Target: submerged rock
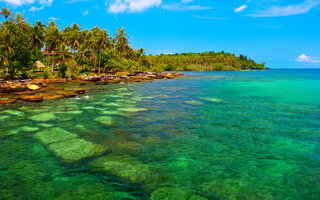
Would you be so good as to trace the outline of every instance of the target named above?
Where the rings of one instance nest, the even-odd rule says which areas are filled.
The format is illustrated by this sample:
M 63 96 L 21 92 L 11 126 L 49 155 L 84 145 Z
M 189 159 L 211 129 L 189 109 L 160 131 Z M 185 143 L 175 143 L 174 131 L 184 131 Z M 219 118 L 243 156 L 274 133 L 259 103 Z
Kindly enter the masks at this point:
M 151 195 L 151 200 L 206 200 L 206 198 L 196 195 L 193 194 L 191 190 L 187 188 L 169 187 L 165 187 L 155 190 Z
M 0 121 L 4 120 L 8 118 L 10 118 L 10 116 L 5 115 L 1 115 L 3 116 L 0 116 Z
M 113 124 L 113 120 L 112 117 L 108 116 L 103 116 L 95 118 L 95 122 L 96 121 L 102 124 L 107 125 L 112 125 Z
M 35 121 L 40 121 L 44 122 L 48 121 L 53 120 L 56 118 L 54 114 L 52 113 L 41 113 L 43 114 L 35 115 L 29 118 Z
M 185 101 L 185 103 L 193 105 L 201 105 L 204 103 L 197 101 Z
M 200 97 L 200 99 L 213 102 L 221 102 L 224 100 L 216 98 L 212 98 Z
M 65 161 L 68 162 L 72 162 L 80 160 L 86 158 L 99 155 L 106 151 L 107 149 L 108 148 L 99 144 L 95 144 L 89 141 L 87 141 L 83 139 L 75 138 L 77 139 L 73 139 L 61 142 L 57 142 L 49 145 L 49 149 L 54 152 L 57 156 L 61 158 Z
M 52 128 L 44 130 L 45 131 L 38 132 L 32 137 L 36 137 L 34 138 L 39 139 L 45 145 L 57 142 L 61 142 L 67 140 L 73 139 L 77 137 L 78 137 L 78 135 L 70 132 L 58 127 L 54 128 Z
M 21 117 L 25 115 L 25 113 L 20 111 L 14 110 L 7 110 L 3 112 L 11 115 L 12 115 Z
M 93 106 L 84 106 L 86 107 L 82 107 L 82 109 L 87 110 L 93 110 L 97 108 Z
M 39 130 L 39 128 L 37 127 L 24 126 L 19 129 L 25 132 L 34 132 Z
M 122 115 L 122 113 L 116 110 L 105 110 L 101 112 L 102 114 L 107 115 Z
M 112 103 L 103 103 L 104 106 L 108 106 L 121 107 L 121 104 L 120 103 L 116 103 L 110 102 Z
M 37 124 L 43 127 L 48 128 L 53 126 L 55 125 L 44 123 L 39 123 L 41 124 Z
M 158 182 L 159 177 L 158 174 L 147 165 L 137 160 L 130 156 L 126 155 L 122 156 L 114 155 L 107 155 L 90 162 L 90 165 L 97 167 L 101 169 L 109 172 L 115 176 L 119 177 L 119 178 L 131 183 L 139 183 L 143 184 L 150 183 L 154 183 Z
M 120 111 L 129 112 L 143 112 L 148 110 L 144 108 L 142 108 L 128 107 L 126 108 L 121 108 L 117 109 Z

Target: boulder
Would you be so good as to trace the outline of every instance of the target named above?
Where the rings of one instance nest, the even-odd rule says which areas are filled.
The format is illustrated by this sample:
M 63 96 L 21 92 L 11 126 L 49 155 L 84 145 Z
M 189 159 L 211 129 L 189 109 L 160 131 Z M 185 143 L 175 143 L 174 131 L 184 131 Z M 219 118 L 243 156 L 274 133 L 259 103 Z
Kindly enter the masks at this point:
M 86 92 L 85 89 L 81 88 L 77 88 L 73 89 L 68 89 L 71 91 L 78 94 L 84 94 Z M 68 90 L 67 89 L 67 91 L 68 91 Z
M 59 94 L 63 96 L 63 97 L 67 97 L 67 98 L 71 97 L 75 97 L 79 95 L 78 94 L 74 92 L 62 91 L 56 93 Z
M 26 87 L 30 90 L 33 91 L 34 91 L 42 89 L 37 85 L 33 84 L 29 84 L 29 82 Z
M 104 81 L 99 81 L 94 84 L 96 85 L 104 85 L 108 84 L 108 82 Z
M 16 99 L 1 99 L 0 102 L 0 104 L 8 104 L 12 103 L 16 101 Z
M 65 97 L 61 94 L 57 94 L 56 93 L 52 94 L 43 94 L 43 100 L 50 100 L 62 98 Z
M 36 102 L 43 101 L 43 95 L 22 95 L 24 96 L 19 96 L 19 100 L 20 99 L 24 101 L 32 102 Z
M 26 88 L 26 86 L 21 84 L 17 85 L 4 85 L 0 87 L 0 93 L 7 93 L 20 92 L 25 90 Z

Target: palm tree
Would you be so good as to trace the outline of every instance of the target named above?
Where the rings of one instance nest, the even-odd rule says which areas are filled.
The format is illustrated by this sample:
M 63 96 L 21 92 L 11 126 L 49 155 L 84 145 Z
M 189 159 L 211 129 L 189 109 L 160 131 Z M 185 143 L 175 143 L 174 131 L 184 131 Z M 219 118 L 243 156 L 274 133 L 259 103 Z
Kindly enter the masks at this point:
M 145 57 L 145 50 L 142 48 L 141 48 L 137 50 L 137 53 L 138 59 Z
M 56 25 L 49 25 L 46 31 L 46 40 L 45 38 L 46 44 L 46 48 L 48 51 L 49 52 L 53 51 L 54 53 L 63 42 L 63 36 L 61 32 Z M 52 74 L 54 69 L 54 64 L 53 62 L 52 69 Z
M 36 24 L 33 28 L 30 36 L 31 42 L 33 44 L 33 48 L 36 49 L 42 49 L 44 45 L 44 42 L 45 38 L 43 29 L 37 25 Z
M 56 56 L 57 61 L 62 62 L 60 63 L 64 62 L 72 57 L 72 54 L 69 47 L 64 43 L 61 43 L 57 49 L 55 53 L 55 58 Z
M 29 25 L 26 21 L 26 19 L 25 19 L 23 14 L 17 13 L 18 14 L 14 14 L 13 17 L 11 17 L 12 22 L 16 25 L 17 25 L 20 31 L 26 31 L 29 26 Z
M 94 40 L 94 47 L 99 50 L 99 63 L 98 74 L 100 74 L 101 54 L 104 49 L 108 47 L 110 47 L 110 37 L 108 35 L 107 30 L 103 29 L 105 30 L 101 30 L 95 35 Z
M 0 14 L 4 16 L 6 20 L 11 14 L 11 10 L 9 8 L 5 7 L 3 9 L 2 7 Z
M 37 26 L 44 32 L 46 30 L 46 26 L 42 23 L 43 22 L 39 20 L 39 21 L 36 22 L 35 26 Z
M 122 53 L 127 53 L 130 48 L 129 45 L 129 40 L 128 42 L 129 35 L 128 35 L 124 32 L 124 28 L 119 28 L 121 29 L 118 29 L 116 34 L 115 35 L 116 45 L 115 45 L 117 50 L 118 50 L 119 53 L 124 54 Z
M 91 37 L 88 41 L 87 43 L 91 49 L 93 53 L 92 52 L 93 66 L 94 72 L 96 68 L 96 60 L 98 48 L 97 50 L 95 44 L 95 40 L 96 34 L 97 36 L 100 31 L 100 28 L 97 26 L 95 26 L 91 31 Z
M 89 52 L 83 44 L 78 50 L 76 54 L 75 59 L 78 65 L 81 66 L 83 63 L 84 62 L 88 61 Z
M 79 25 L 75 24 L 73 24 L 73 27 L 72 25 L 71 29 L 66 36 L 66 38 L 67 44 L 71 46 L 71 48 L 73 51 L 79 48 L 80 48 L 82 41 L 82 39 Z

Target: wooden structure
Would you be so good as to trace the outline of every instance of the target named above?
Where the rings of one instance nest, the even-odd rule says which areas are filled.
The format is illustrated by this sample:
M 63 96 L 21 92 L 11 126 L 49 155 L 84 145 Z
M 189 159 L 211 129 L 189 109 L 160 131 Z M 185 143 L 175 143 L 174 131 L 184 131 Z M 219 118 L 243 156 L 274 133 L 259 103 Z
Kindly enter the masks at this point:
M 36 67 L 36 71 L 44 71 L 45 67 L 45 65 L 38 60 L 38 61 L 35 62 Z

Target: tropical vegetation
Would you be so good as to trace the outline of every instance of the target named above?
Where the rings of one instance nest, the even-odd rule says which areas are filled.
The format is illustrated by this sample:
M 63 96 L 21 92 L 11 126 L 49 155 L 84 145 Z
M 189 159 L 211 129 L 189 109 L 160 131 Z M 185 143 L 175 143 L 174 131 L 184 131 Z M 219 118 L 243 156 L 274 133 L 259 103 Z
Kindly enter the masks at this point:
M 64 76 L 68 74 L 72 77 L 82 73 L 95 73 L 99 74 L 112 71 L 131 71 L 135 70 L 142 71 L 200 71 L 223 70 L 261 69 L 265 68 L 264 64 L 258 64 L 253 60 L 242 55 L 238 57 L 233 54 L 221 52 L 217 53 L 213 52 L 158 55 L 146 55 L 144 48 L 134 49 L 130 46 L 129 37 L 124 28 L 119 28 L 112 38 L 106 29 L 102 29 L 96 26 L 91 29 L 83 29 L 77 24 L 73 24 L 61 30 L 53 20 L 44 25 L 40 20 L 32 25 L 27 20 L 23 14 L 18 13 L 14 14 L 7 8 L 2 8 L 0 13 L 2 16 L 2 22 L 0 22 L 0 72 L 12 78 L 18 75 L 25 77 L 30 77 L 30 73 L 36 72 L 47 77 L 49 73 Z M 43 65 L 45 69 L 40 72 L 36 63 L 39 60 Z

